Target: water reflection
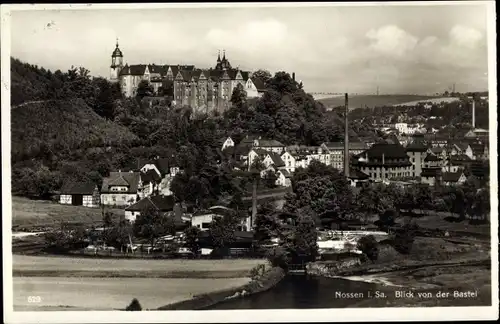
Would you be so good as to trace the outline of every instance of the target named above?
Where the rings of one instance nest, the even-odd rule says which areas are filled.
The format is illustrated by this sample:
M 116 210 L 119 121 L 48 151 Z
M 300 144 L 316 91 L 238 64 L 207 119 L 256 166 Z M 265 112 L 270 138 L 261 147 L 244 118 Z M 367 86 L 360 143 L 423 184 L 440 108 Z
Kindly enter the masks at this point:
M 288 308 L 292 309 L 315 308 L 338 308 L 351 306 L 368 298 L 368 292 L 375 292 L 380 286 L 376 284 L 357 281 L 351 281 L 343 279 L 338 279 L 303 276 L 291 276 L 286 278 L 271 290 L 258 294 L 221 303 L 209 308 L 212 309 L 273 309 Z M 340 297 L 340 294 L 345 294 L 348 293 L 358 293 L 358 297 L 350 298 Z

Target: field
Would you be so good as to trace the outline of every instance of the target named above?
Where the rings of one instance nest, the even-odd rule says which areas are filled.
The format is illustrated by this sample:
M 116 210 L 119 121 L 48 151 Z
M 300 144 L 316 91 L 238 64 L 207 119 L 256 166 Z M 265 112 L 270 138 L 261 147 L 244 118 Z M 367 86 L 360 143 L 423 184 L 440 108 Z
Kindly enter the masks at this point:
M 168 279 L 146 278 L 80 278 L 28 277 L 16 277 L 13 279 L 14 285 L 14 311 L 21 311 L 102 310 L 124 309 L 134 298 L 138 299 L 143 309 L 154 309 L 167 304 L 189 299 L 195 295 L 242 286 L 249 282 L 250 278 L 214 279 Z M 40 296 L 40 303 L 28 303 L 28 296 Z
M 13 269 L 15 274 L 21 275 L 26 272 L 30 276 L 41 275 L 39 276 L 53 275 L 58 272 L 69 273 L 81 273 L 83 277 L 87 274 L 94 277 L 99 275 L 106 276 L 111 272 L 119 274 L 125 272 L 135 276 L 140 277 L 145 275 L 150 276 L 161 274 L 165 276 L 168 274 L 184 273 L 196 275 L 196 273 L 219 272 L 227 274 L 231 272 L 241 274 L 238 276 L 248 276 L 251 269 L 257 265 L 265 263 L 265 260 L 253 259 L 193 260 L 184 260 L 180 259 L 164 260 L 124 259 L 78 258 L 79 257 L 38 256 L 13 255 Z
M 18 230 L 23 228 L 52 226 L 61 222 L 71 222 L 94 223 L 102 221 L 102 210 L 99 208 L 91 208 L 80 206 L 61 205 L 57 203 L 48 201 L 41 201 L 31 200 L 27 198 L 12 196 L 12 221 L 13 229 Z M 106 211 L 112 211 L 117 218 L 125 212 L 121 209 L 106 209 Z
M 191 298 L 195 295 L 242 286 L 250 282 L 250 270 L 260 264 L 264 264 L 265 260 L 246 260 L 242 259 L 226 260 L 135 260 L 29 256 L 13 255 L 14 306 L 16 311 L 67 310 L 109 310 L 125 308 L 136 297 L 143 307 L 151 309 Z M 40 296 L 41 303 L 28 303 L 28 296 Z
M 349 96 L 349 109 L 362 108 L 366 107 L 371 108 L 377 107 L 397 105 L 411 102 L 420 101 L 429 101 L 435 98 L 441 98 L 436 96 L 412 95 L 358 95 L 354 96 Z M 343 96 L 339 97 L 335 97 L 318 100 L 321 102 L 328 108 L 332 108 L 345 105 L 344 97 Z

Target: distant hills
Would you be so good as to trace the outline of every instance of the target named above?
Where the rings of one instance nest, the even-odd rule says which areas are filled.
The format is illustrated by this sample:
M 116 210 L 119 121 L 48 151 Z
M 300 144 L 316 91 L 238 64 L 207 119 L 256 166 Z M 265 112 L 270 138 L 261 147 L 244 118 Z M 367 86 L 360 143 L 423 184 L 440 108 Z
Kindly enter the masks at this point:
M 442 96 L 409 95 L 408 95 L 396 95 L 357 95 L 349 96 L 349 109 L 364 108 L 370 108 L 386 106 L 398 105 L 417 101 L 429 101 L 437 98 L 441 98 Z M 343 96 L 338 97 L 334 97 L 317 100 L 322 103 L 329 109 L 331 109 L 340 106 L 344 106 L 345 100 Z

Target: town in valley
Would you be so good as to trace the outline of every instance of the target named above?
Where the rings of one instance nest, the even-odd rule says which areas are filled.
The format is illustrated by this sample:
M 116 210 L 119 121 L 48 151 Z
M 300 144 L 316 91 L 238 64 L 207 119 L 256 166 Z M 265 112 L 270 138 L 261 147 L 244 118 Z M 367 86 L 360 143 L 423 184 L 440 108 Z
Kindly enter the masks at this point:
M 336 76 L 311 76 L 318 66 L 302 66 L 309 54 L 317 60 L 328 50 L 307 48 L 296 62 L 271 70 L 262 59 L 246 59 L 229 44 L 214 49 L 201 46 L 170 61 L 175 45 L 171 40 L 168 54 L 156 55 L 152 47 L 142 48 L 119 30 L 106 40 L 106 52 L 100 49 L 99 74 L 92 72 L 75 58 L 71 66 L 58 65 L 45 58 L 31 62 L 26 43 L 14 43 L 10 60 L 12 232 L 14 311 L 75 310 L 164 310 L 377 307 L 492 306 L 491 281 L 490 185 L 490 158 L 496 154 L 490 127 L 491 94 L 487 82 L 454 81 L 459 72 L 443 82 L 415 81 L 381 71 L 374 82 L 348 90 Z M 389 25 L 364 37 L 373 41 L 370 50 L 407 64 L 404 55 L 380 39 L 398 27 Z M 466 27 L 448 26 L 453 51 L 485 51 L 484 39 L 478 36 L 475 43 L 453 42 Z M 414 41 L 410 34 L 408 53 L 432 50 L 441 39 Z M 207 34 L 231 36 L 231 31 L 218 31 Z M 60 28 L 58 19 L 44 30 Z M 467 41 L 481 31 L 469 29 Z M 242 32 L 250 46 L 255 39 Z M 247 49 L 257 57 L 268 55 Z M 154 35 L 143 36 L 155 44 Z

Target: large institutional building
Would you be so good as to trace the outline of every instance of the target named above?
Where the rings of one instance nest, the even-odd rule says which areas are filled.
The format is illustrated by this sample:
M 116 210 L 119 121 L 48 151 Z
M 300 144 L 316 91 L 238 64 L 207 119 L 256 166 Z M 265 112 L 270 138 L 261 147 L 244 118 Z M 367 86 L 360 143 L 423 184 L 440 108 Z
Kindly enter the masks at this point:
M 253 77 L 251 72 L 241 70 L 232 67 L 224 52 L 222 60 L 219 53 L 215 67 L 207 69 L 201 69 L 191 65 L 157 65 L 153 64 L 123 65 L 123 54 L 117 41 L 116 47 L 111 56 L 110 81 L 120 83 L 123 94 L 128 97 L 135 96 L 138 85 L 143 80 L 149 81 L 157 95 L 170 96 L 173 100 L 173 104 L 179 106 L 188 105 L 199 111 L 221 111 L 229 107 L 233 89 L 240 83 L 247 92 L 248 97 L 259 97 L 265 89 L 263 83 L 260 79 Z

